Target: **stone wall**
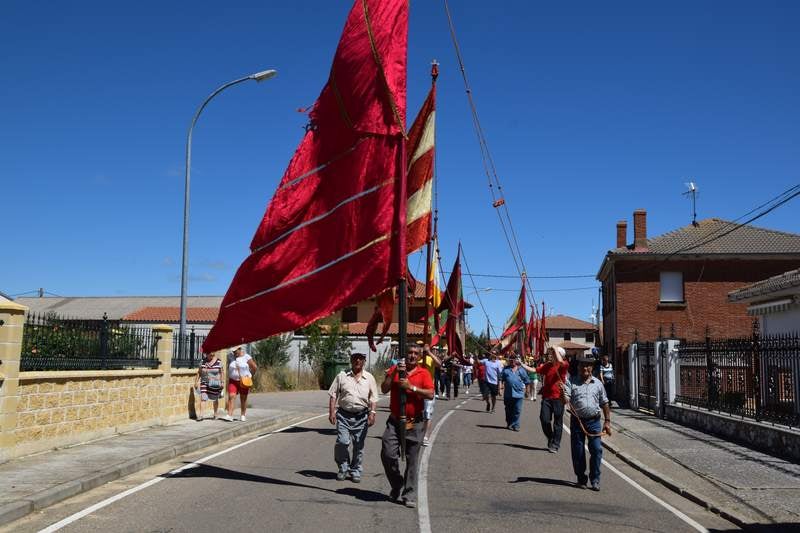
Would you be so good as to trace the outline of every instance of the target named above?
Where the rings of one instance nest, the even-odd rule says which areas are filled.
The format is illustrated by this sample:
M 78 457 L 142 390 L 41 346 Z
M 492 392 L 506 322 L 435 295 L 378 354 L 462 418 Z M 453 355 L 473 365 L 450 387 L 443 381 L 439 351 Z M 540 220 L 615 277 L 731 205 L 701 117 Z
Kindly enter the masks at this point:
M 800 462 L 800 431 L 765 424 L 680 405 L 668 404 L 665 409 L 666 418 L 677 423 L 698 429 L 744 445 L 757 450 L 791 461 Z
M 13 435 L 16 446 L 25 448 L 30 453 L 157 423 L 161 415 L 159 401 L 164 373 L 160 371 L 129 371 L 43 372 L 20 372 L 18 390 L 17 423 Z
M 172 347 L 172 326 L 153 326 L 154 332 L 161 337 L 158 348 L 159 369 L 138 369 L 124 370 L 19 372 L 25 308 L 11 302 L 0 302 L 0 462 L 26 455 L 154 425 L 165 425 L 194 416 L 195 397 L 192 391 L 197 369 L 173 369 L 171 365 Z

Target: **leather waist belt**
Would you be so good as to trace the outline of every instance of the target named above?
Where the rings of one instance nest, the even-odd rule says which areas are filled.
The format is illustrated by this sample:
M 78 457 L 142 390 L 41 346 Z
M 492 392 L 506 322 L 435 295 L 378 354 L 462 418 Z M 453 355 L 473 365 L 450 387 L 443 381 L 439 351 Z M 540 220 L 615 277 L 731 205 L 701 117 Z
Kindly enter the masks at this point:
M 368 408 L 358 411 L 348 411 L 340 408 L 337 412 L 341 414 L 345 417 L 354 418 L 364 416 L 368 414 L 369 410 Z

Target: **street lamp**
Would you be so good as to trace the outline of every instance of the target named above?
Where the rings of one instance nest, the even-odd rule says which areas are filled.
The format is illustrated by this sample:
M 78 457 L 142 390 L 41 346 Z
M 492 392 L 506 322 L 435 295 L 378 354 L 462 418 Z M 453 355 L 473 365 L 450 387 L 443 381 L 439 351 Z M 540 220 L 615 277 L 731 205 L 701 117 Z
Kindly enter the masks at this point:
M 260 82 L 271 78 L 278 74 L 276 70 L 269 69 L 226 83 L 210 94 L 198 108 L 191 122 L 188 132 L 186 148 L 185 177 L 183 232 L 181 281 L 180 308 L 179 343 L 179 358 L 183 358 L 185 351 L 184 339 L 186 327 L 188 264 L 188 241 L 190 186 L 191 154 L 191 148 L 193 129 L 201 113 L 211 99 L 227 88 L 245 81 L 253 80 Z

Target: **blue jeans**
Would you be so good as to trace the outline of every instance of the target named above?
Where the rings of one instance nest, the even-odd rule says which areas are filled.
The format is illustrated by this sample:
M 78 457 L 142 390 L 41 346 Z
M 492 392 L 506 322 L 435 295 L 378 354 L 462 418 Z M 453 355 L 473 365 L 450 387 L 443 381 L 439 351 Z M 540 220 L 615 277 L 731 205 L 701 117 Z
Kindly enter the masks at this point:
M 463 376 L 463 385 L 466 387 L 470 387 L 472 382 L 472 374 L 470 373 L 465 373 Z
M 521 413 L 524 401 L 524 398 L 504 398 L 506 421 L 507 425 L 513 429 L 520 429 L 520 421 Z
M 353 473 L 360 476 L 362 472 L 363 450 L 368 430 L 368 411 L 359 416 L 355 416 L 337 409 L 336 418 L 337 438 L 334 450 L 335 459 L 340 471 Z M 349 448 L 352 443 L 353 450 L 351 459 Z
M 584 433 L 579 424 L 577 418 L 573 415 L 570 422 L 571 442 L 571 451 L 573 467 L 579 483 L 584 483 L 587 481 L 586 470 L 586 457 L 584 444 L 587 437 Z M 588 479 L 591 483 L 600 483 L 600 470 L 603 452 L 602 444 L 600 436 L 590 436 L 588 439 L 588 445 L 590 456 L 589 475 Z M 581 420 L 588 433 L 600 433 L 602 426 L 600 417 L 594 420 L 588 419 Z

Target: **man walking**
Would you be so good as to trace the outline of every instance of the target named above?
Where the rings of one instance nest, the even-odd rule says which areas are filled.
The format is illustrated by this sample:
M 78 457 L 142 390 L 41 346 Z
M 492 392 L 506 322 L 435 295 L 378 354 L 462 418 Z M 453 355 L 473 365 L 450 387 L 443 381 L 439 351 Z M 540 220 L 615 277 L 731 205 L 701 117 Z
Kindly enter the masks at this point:
M 603 384 L 592 375 L 594 360 L 590 358 L 578 358 L 578 375 L 570 377 L 563 386 L 563 402 L 571 405 L 572 409 L 570 422 L 572 463 L 578 486 L 584 488 L 589 480 L 592 490 L 600 491 L 600 470 L 603 452 L 601 440 L 601 429 L 611 436 L 610 413 L 609 403 Z M 589 476 L 586 475 L 585 441 L 587 437 L 590 455 Z M 604 418 L 602 426 L 600 419 L 601 411 Z
M 441 361 L 436 354 L 432 352 L 428 344 L 424 344 L 423 349 L 423 354 L 418 364 L 430 373 L 434 384 L 434 392 L 436 382 L 434 378 L 435 372 L 442 367 Z M 423 420 L 423 446 L 427 446 L 429 442 L 432 426 L 431 422 L 436 400 L 436 394 L 433 399 L 424 399 Z
M 540 411 L 540 419 L 543 432 L 548 440 L 547 446 L 550 453 L 556 453 L 561 444 L 564 405 L 561 400 L 562 393 L 561 384 L 566 380 L 568 364 L 564 359 L 565 350 L 560 347 L 550 347 L 547 351 L 548 361 L 536 368 L 537 374 L 542 377 L 542 401 Z
M 381 391 L 385 394 L 391 391 L 390 402 L 390 414 L 382 439 L 381 460 L 391 488 L 389 499 L 396 503 L 401 497 L 406 507 L 416 507 L 417 496 L 416 492 L 418 457 L 423 437 L 422 426 L 423 400 L 432 400 L 434 395 L 433 382 L 428 371 L 418 364 L 421 353 L 419 346 L 410 346 L 405 359 L 387 370 L 386 375 L 381 385 Z M 400 397 L 401 389 L 406 392 L 405 474 L 400 473 L 400 464 L 401 445 L 398 426 L 401 422 Z
M 521 413 L 524 401 L 526 387 L 529 382 L 528 373 L 520 366 L 520 362 L 516 355 L 512 353 L 508 358 L 509 364 L 501 373 L 500 379 L 504 384 L 504 399 L 507 428 L 516 431 L 520 431 L 520 421 Z
M 485 379 L 487 395 L 485 395 L 486 405 L 486 412 L 495 413 L 496 401 L 499 391 L 499 378 L 504 366 L 499 360 L 496 352 L 492 351 L 489 356 L 488 360 L 481 360 L 485 368 Z M 489 397 L 491 397 L 491 409 L 490 404 Z
M 334 457 L 338 467 L 337 480 L 343 481 L 349 476 L 354 483 L 360 483 L 362 474 L 363 449 L 369 426 L 373 425 L 375 421 L 378 393 L 376 381 L 370 373 L 364 370 L 366 355 L 362 353 L 351 353 L 351 368 L 348 372 L 342 371 L 336 376 L 329 390 L 329 421 L 337 427 L 337 438 L 334 450 Z M 351 458 L 349 450 L 351 443 L 353 449 Z

